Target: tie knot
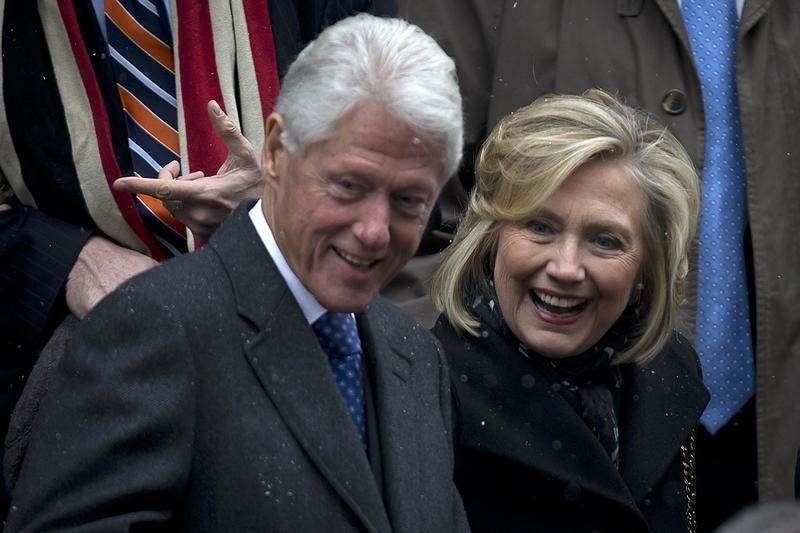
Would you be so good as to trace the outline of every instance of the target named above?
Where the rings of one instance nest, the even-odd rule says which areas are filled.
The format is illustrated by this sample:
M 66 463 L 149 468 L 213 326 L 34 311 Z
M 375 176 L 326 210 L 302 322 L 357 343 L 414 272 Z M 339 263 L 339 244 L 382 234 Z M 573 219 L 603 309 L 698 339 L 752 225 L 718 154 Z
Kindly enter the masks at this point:
M 330 356 L 343 358 L 353 354 L 361 352 L 361 346 L 354 317 L 349 313 L 327 312 L 312 324 L 312 328 L 317 336 L 322 347 Z

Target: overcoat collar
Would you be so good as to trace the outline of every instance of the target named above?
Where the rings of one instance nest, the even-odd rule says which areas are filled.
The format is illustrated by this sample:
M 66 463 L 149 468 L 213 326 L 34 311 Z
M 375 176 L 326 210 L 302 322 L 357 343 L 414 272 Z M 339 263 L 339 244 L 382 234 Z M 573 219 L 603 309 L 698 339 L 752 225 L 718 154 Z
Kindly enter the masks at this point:
M 701 380 L 694 350 L 684 337 L 674 334 L 662 352 L 647 365 L 623 365 L 623 399 L 620 418 L 621 473 L 635 500 L 640 501 L 665 473 L 680 448 L 695 427 L 710 396 Z
M 620 425 L 621 471 L 617 471 L 607 454 L 586 424 L 552 384 L 537 372 L 532 364 L 510 343 L 504 342 L 499 346 L 494 342 L 472 339 L 473 349 L 461 358 L 451 359 L 456 379 L 466 385 L 457 384 L 456 388 L 467 393 L 459 395 L 460 411 L 476 414 L 459 420 L 462 439 L 467 438 L 466 444 L 526 465 L 545 476 L 563 481 L 570 491 L 589 491 L 623 506 L 641 517 L 637 504 L 660 479 L 694 426 L 707 400 L 707 394 L 696 372 L 690 372 L 690 365 L 694 364 L 693 351 L 687 346 L 668 349 L 647 367 L 624 365 Z
M 378 486 L 367 458 L 339 392 L 326 358 L 311 328 L 271 259 L 248 216 L 252 202 L 238 207 L 210 242 L 228 274 L 240 316 L 254 327 L 254 335 L 243 340 L 243 352 L 265 391 L 298 441 L 320 472 L 359 519 L 367 531 L 388 532 L 406 509 L 401 509 L 402 502 L 409 499 L 399 492 L 412 490 L 417 479 L 413 474 L 413 464 L 419 450 L 414 449 L 414 428 L 408 426 L 414 418 L 406 412 L 415 405 L 409 381 L 411 358 L 391 327 L 376 328 L 383 320 L 382 301 L 374 302 L 362 313 L 356 315 L 367 365 L 373 370 L 375 404 L 382 454 L 385 491 Z

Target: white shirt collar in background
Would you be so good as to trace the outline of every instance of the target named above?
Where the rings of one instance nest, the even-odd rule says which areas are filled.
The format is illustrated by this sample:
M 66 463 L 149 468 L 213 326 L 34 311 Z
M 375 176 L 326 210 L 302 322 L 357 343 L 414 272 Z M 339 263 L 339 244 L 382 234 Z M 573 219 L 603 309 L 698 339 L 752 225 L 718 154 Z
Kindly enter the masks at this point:
M 741 19 L 741 17 L 745 0 L 736 0 L 736 5 L 739 18 Z M 676 0 L 680 8 L 683 0 Z

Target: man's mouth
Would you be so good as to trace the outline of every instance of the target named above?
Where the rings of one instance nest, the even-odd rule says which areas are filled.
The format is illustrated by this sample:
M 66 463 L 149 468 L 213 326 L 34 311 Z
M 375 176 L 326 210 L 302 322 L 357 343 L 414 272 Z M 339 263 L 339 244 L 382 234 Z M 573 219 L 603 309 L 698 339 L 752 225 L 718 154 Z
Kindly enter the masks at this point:
M 344 251 L 334 246 L 333 249 L 338 256 L 356 268 L 363 270 L 367 270 L 376 264 L 380 260 L 362 258 Z
M 588 304 L 589 300 L 584 298 L 570 298 L 560 297 L 545 293 L 534 289 L 530 291 L 531 297 L 537 307 L 546 312 L 553 315 L 564 316 L 576 315 L 585 309 Z

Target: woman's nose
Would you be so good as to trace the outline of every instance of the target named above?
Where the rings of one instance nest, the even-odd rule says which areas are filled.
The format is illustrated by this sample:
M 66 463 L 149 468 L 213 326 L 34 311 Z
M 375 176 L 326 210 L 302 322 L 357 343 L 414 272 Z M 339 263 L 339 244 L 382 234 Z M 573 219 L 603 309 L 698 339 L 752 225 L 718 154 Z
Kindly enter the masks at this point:
M 586 276 L 585 268 L 582 263 L 582 256 L 579 243 L 569 239 L 554 243 L 551 257 L 547 260 L 546 273 L 553 278 L 565 283 L 578 283 L 584 280 Z

